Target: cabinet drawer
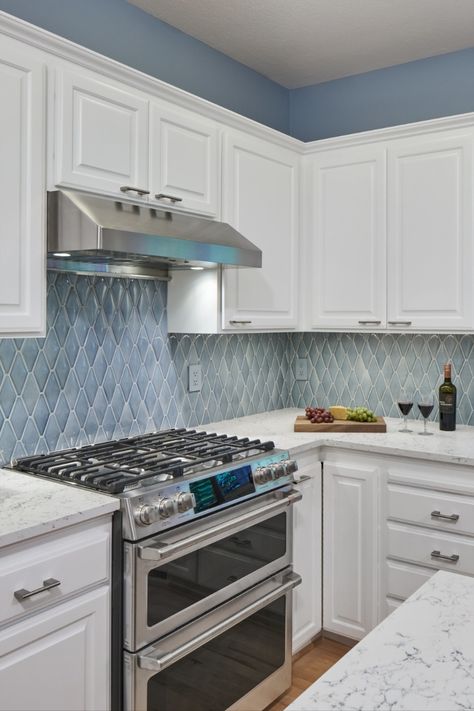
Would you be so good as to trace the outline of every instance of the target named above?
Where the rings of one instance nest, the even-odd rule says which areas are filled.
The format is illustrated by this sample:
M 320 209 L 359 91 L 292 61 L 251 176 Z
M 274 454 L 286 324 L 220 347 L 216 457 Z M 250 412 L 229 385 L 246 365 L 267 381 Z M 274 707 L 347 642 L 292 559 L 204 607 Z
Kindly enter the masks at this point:
M 419 564 L 427 567 L 474 575 L 474 540 L 470 538 L 442 532 L 421 529 L 396 523 L 388 522 L 387 549 L 387 556 Z
M 451 494 L 402 486 L 394 484 L 388 484 L 388 514 L 389 518 L 456 533 L 474 535 L 474 497 Z
M 402 600 L 405 600 L 411 595 L 437 571 L 429 568 L 423 568 L 410 564 L 403 563 L 391 560 L 386 560 L 386 595 Z
M 110 523 L 95 523 L 76 527 L 72 530 L 53 533 L 10 547 L 0 554 L 0 625 L 12 621 L 25 614 L 60 602 L 66 597 L 80 590 L 108 580 L 110 571 Z M 44 582 L 49 580 L 60 581 L 58 585 L 20 601 L 13 594 L 19 590 L 33 591 L 44 586 Z

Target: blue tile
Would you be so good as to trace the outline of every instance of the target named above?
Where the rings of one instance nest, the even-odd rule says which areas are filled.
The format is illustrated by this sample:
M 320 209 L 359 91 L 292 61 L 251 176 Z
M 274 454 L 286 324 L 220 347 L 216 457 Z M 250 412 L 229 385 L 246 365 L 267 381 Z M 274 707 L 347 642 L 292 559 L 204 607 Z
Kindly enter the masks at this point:
M 22 390 L 26 380 L 28 373 L 28 371 L 22 358 L 19 352 L 18 352 L 15 358 L 12 366 L 10 372 L 11 378 L 14 386 L 17 393 L 20 394 Z
M 11 380 L 9 376 L 5 376 L 0 383 L 0 407 L 4 414 L 4 418 L 8 418 L 13 407 L 17 394 Z

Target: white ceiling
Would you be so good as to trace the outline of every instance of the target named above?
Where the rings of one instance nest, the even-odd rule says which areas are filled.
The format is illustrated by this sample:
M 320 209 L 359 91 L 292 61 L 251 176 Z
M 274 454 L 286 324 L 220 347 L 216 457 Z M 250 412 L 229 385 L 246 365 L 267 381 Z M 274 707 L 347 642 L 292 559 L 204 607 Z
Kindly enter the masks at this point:
M 127 0 L 133 4 L 288 88 L 300 87 L 474 46 L 474 0 Z

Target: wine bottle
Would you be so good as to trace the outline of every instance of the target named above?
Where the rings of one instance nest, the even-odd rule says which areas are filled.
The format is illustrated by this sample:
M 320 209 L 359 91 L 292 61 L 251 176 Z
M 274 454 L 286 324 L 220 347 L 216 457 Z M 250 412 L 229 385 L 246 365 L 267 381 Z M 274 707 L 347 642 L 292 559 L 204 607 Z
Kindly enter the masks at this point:
M 457 393 L 456 386 L 452 383 L 451 376 L 451 363 L 444 364 L 444 381 L 439 388 L 439 424 L 440 430 L 447 431 L 454 431 L 456 428 L 456 405 Z

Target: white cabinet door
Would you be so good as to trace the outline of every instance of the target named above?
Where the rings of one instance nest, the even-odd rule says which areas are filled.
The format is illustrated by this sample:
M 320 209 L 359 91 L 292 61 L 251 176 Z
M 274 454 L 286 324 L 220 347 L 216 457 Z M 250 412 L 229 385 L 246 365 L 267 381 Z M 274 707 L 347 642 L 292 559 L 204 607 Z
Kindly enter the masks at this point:
M 295 572 L 302 576 L 302 583 L 293 590 L 293 654 L 307 644 L 320 632 L 322 624 L 321 615 L 321 521 L 322 511 L 321 488 L 321 463 L 316 460 L 310 469 L 300 469 L 298 475 L 303 479 L 295 486 L 303 494 L 303 499 L 294 506 L 293 549 L 293 565 Z
M 103 587 L 4 629 L 0 634 L 0 711 L 104 711 L 110 704 L 109 587 Z
M 311 303 L 310 324 L 312 328 L 344 328 L 373 330 L 385 326 L 386 302 L 386 151 L 383 145 L 376 144 L 322 152 L 313 157 L 312 186 L 309 197 L 309 223 L 314 228 L 307 231 L 308 262 L 305 266 L 305 296 Z
M 297 259 L 298 237 L 298 156 L 291 151 L 279 148 L 265 141 L 239 134 L 230 132 L 225 136 L 223 162 L 223 221 L 229 223 L 263 251 L 263 268 L 228 268 L 223 271 L 223 328 L 263 329 L 295 328 L 297 324 Z
M 323 561 L 324 578 L 323 587 L 323 629 L 354 639 L 359 640 L 378 623 L 378 543 L 377 484 L 378 470 L 376 466 L 325 461 L 323 469 L 324 484 Z
M 174 204 L 180 208 L 213 216 L 218 214 L 220 176 L 219 171 L 218 132 L 217 125 L 184 110 L 179 111 L 171 111 L 162 104 L 153 103 L 151 107 L 151 126 L 150 130 L 151 146 L 151 174 L 150 179 L 151 199 L 156 199 L 166 204 Z M 159 194 L 170 197 L 158 198 Z
M 0 191 L 1 217 L 0 240 L 0 337 L 11 336 L 36 336 L 44 334 L 46 303 L 45 228 L 45 66 L 42 55 L 19 42 L 1 35 L 0 40 L 0 121 L 1 146 L 0 153 Z
M 388 159 L 389 196 L 388 201 L 388 294 L 388 325 L 392 327 L 440 330 L 472 329 L 474 325 L 473 280 L 473 220 L 472 216 L 473 194 L 472 166 L 473 130 L 451 131 L 395 141 L 389 146 Z
M 56 89 L 56 127 L 55 164 L 56 168 L 55 183 L 106 192 L 119 192 L 123 185 L 148 191 L 149 140 L 148 135 L 148 101 L 129 87 L 114 84 L 105 78 L 84 72 L 58 70 Z

